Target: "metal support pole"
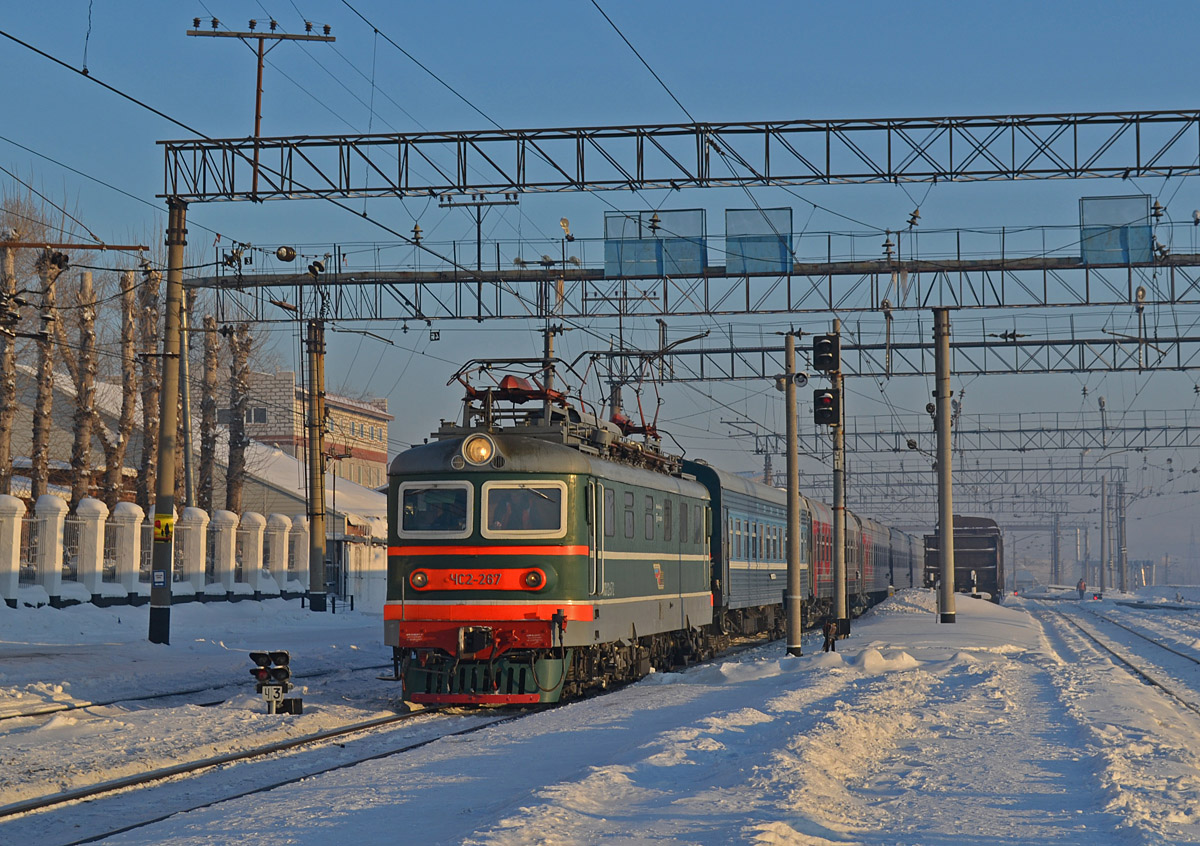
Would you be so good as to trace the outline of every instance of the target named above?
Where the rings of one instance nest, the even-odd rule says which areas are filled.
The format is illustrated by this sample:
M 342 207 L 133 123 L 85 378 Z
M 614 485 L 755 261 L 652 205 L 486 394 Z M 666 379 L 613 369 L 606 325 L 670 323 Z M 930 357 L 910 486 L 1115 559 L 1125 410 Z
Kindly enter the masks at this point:
M 1090 527 L 1085 527 L 1083 531 L 1083 556 L 1082 575 L 1086 583 L 1095 585 L 1096 581 L 1093 577 L 1091 570 L 1090 545 Z
M 1100 552 L 1099 571 L 1097 583 L 1099 591 L 1101 594 L 1105 590 L 1109 553 L 1109 531 L 1108 510 L 1107 475 L 1101 481 L 1100 524 Z
M 934 309 L 934 320 L 936 387 L 935 391 L 939 520 L 940 587 L 938 601 L 941 623 L 956 623 L 954 571 L 954 534 L 953 521 L 951 429 L 950 342 L 949 310 L 944 308 Z
M 833 452 L 833 548 L 834 612 L 838 620 L 839 634 L 849 633 L 849 619 L 847 589 L 845 510 L 845 492 L 844 485 L 845 445 L 844 425 L 845 415 L 845 395 L 843 389 L 843 378 L 840 368 L 831 374 L 836 392 L 841 397 L 837 423 L 832 426 Z M 840 337 L 840 320 L 834 318 L 832 332 Z
M 547 395 L 543 402 L 543 426 L 551 426 L 552 402 L 549 395 L 554 385 L 555 369 L 554 360 L 554 336 L 562 331 L 562 326 L 548 324 L 544 329 L 543 385 Z
M 1051 544 L 1051 584 L 1057 585 L 1062 583 L 1061 576 L 1060 528 L 1060 516 L 1055 513 L 1053 521 Z
M 785 339 L 785 392 L 787 496 L 787 612 L 786 625 L 787 655 L 802 655 L 803 595 L 803 576 L 800 557 L 798 437 L 798 424 L 795 377 L 795 335 L 789 332 Z
M 173 556 L 173 525 L 174 519 L 175 457 L 178 421 L 180 336 L 180 318 L 183 289 L 182 281 L 186 240 L 186 203 L 172 196 L 168 201 L 168 221 L 166 240 L 168 251 L 166 307 L 163 347 L 157 468 L 149 618 L 149 640 L 153 643 L 169 644 Z
M 184 468 L 184 503 L 186 507 L 195 507 L 195 485 L 192 446 L 189 351 L 189 324 L 190 316 L 186 301 L 181 303 L 180 316 L 180 341 L 179 374 L 181 397 L 180 411 L 182 416 L 183 458 Z
M 1126 540 L 1126 509 L 1125 486 L 1123 481 L 1116 481 L 1116 538 L 1117 562 L 1119 569 L 1120 590 L 1125 593 L 1129 590 L 1128 567 Z
M 262 110 L 263 80 L 264 50 L 264 39 L 259 36 L 257 54 L 257 78 L 254 135 L 253 169 L 252 174 L 252 196 L 256 196 L 258 192 L 260 149 L 260 141 Z
M 325 568 L 326 540 L 326 524 L 324 470 L 324 437 L 325 415 L 324 368 L 324 320 L 316 319 L 308 322 L 309 385 L 307 434 L 308 438 L 309 501 L 309 601 L 312 612 L 326 611 Z

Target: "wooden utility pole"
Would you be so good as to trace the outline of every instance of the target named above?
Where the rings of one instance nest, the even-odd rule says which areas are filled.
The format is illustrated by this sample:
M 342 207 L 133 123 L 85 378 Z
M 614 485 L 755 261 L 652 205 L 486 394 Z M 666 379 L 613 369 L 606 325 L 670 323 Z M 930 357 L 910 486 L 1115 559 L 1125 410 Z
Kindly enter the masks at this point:
M 151 589 L 149 619 L 149 641 L 168 645 L 170 636 L 171 580 L 173 565 L 173 532 L 175 496 L 175 462 L 178 419 L 180 334 L 180 319 L 183 295 L 182 280 L 186 242 L 186 203 L 174 197 L 168 199 L 169 218 L 166 239 L 168 259 L 165 325 L 163 343 L 157 470 L 154 508 L 153 551 L 151 569 Z
M 263 72 L 265 55 L 275 48 L 281 41 L 313 41 L 332 42 L 337 40 L 329 34 L 331 28 L 326 24 L 323 29 L 324 35 L 311 34 L 312 24 L 306 21 L 306 34 L 288 34 L 276 32 L 277 23 L 274 19 L 269 21 L 269 32 L 257 31 L 257 20 L 249 20 L 250 31 L 218 31 L 220 21 L 216 18 L 211 19 L 212 31 L 199 30 L 201 18 L 193 18 L 194 29 L 188 30 L 186 34 L 190 36 L 219 37 L 230 37 L 239 39 L 249 46 L 248 39 L 257 40 L 257 76 L 254 133 L 253 165 L 251 194 L 254 198 L 258 194 L 260 147 L 259 143 L 262 114 Z M 267 40 L 275 42 L 268 48 L 264 47 Z

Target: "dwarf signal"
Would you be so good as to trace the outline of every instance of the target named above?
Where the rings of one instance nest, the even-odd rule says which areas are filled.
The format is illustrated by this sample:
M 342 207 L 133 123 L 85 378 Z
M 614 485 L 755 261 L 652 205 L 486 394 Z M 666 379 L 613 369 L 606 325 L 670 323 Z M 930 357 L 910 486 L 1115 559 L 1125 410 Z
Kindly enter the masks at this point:
M 249 672 L 257 683 L 256 689 L 263 697 L 267 704 L 268 714 L 284 713 L 297 715 L 302 713 L 302 699 L 288 697 L 284 695 L 292 690 L 289 652 L 282 650 L 274 651 L 254 651 L 249 654 L 254 665 Z

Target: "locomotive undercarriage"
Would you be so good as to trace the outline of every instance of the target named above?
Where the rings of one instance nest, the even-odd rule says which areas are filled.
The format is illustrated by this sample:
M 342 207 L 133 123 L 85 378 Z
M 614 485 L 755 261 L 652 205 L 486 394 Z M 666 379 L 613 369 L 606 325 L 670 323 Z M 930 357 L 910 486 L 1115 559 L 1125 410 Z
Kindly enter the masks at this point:
M 515 649 L 493 658 L 484 653 L 461 659 L 436 650 L 409 651 L 403 655 L 397 650 L 398 669 L 405 686 L 405 697 L 417 702 L 435 704 L 530 704 L 568 699 L 641 679 L 653 671 L 671 671 L 709 658 L 730 644 L 730 636 L 715 625 L 631 638 L 631 640 L 583 647 L 559 647 L 539 650 Z

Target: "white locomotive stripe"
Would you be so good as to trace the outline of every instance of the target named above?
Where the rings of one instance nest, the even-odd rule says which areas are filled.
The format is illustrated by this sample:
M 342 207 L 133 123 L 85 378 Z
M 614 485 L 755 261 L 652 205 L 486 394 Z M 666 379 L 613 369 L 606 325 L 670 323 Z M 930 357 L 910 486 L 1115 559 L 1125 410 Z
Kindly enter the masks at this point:
M 739 570 L 761 572 L 766 572 L 770 571 L 779 572 L 783 572 L 787 570 L 787 565 L 783 563 L 763 562 L 732 561 L 729 565 L 730 570 Z M 804 570 L 810 569 L 808 563 L 801 563 L 799 569 Z
M 702 554 L 692 554 L 676 555 L 672 554 L 662 555 L 649 554 L 644 552 L 614 552 L 605 550 L 602 554 L 605 560 L 618 561 L 635 561 L 642 560 L 648 562 L 684 561 L 699 562 L 708 562 L 709 556 Z

